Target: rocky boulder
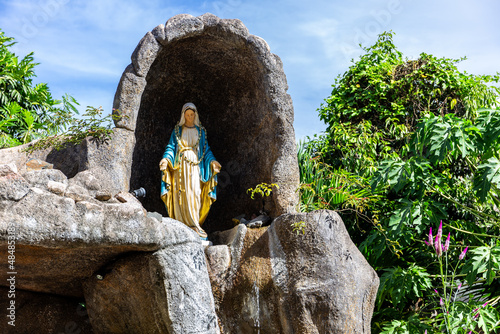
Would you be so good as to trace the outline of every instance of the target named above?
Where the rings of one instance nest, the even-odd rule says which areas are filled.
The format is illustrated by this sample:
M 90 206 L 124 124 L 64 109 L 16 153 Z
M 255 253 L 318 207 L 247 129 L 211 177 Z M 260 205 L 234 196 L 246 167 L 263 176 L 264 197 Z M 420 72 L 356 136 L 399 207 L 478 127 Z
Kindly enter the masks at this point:
M 30 143 L 7 149 L 0 149 L 0 164 L 13 164 L 21 174 L 32 171 L 36 173 L 24 176 L 33 181 L 37 175 L 37 171 L 57 170 L 56 174 L 63 173 L 65 178 L 73 178 L 79 173 L 87 171 L 91 173 L 101 188 L 114 193 L 122 191 L 128 192 L 130 188 L 130 180 L 132 152 L 135 144 L 134 134 L 126 129 L 114 128 L 110 139 L 104 142 L 97 141 L 89 137 L 77 145 L 72 145 L 60 150 L 49 148 L 28 153 L 27 148 L 32 144 Z M 43 174 L 53 180 L 60 179 L 60 175 L 53 175 Z M 45 184 L 45 180 L 40 180 L 40 183 Z
M 276 219 L 270 227 L 253 230 L 238 226 L 233 231 L 214 234 L 214 240 L 227 244 L 210 247 L 206 250 L 211 280 L 222 330 L 228 333 L 250 333 L 254 332 L 273 333 L 370 333 L 370 324 L 379 281 L 377 274 L 369 265 L 351 240 L 340 217 L 333 211 L 318 211 L 308 214 L 293 214 L 283 215 Z M 294 231 L 293 227 L 300 224 L 303 228 L 304 233 Z M 240 317 L 234 317 L 234 310 L 238 310 Z M 223 260 L 228 258 L 227 253 L 231 254 L 231 261 Z
M 129 193 L 121 192 L 104 201 L 97 200 L 102 196 L 99 183 L 91 172 L 85 171 L 68 180 L 61 171 L 52 169 L 26 170 L 21 175 L 14 164 L 0 166 L 0 256 L 7 259 L 10 251 L 16 256 L 9 267 L 2 271 L 0 284 L 26 298 L 15 298 L 18 319 L 22 316 L 30 319 L 51 312 L 46 328 L 60 328 L 61 324 L 50 321 L 66 322 L 71 326 L 90 328 L 89 320 L 96 333 L 218 333 L 219 331 L 203 249 L 198 235 L 182 223 L 155 213 L 148 213 L 137 199 Z M 80 299 L 91 317 L 76 317 L 80 322 L 72 321 L 74 315 L 62 306 Z M 41 307 L 36 301 L 46 294 L 56 295 L 54 305 Z M 35 319 L 32 325 L 25 328 L 35 328 L 42 325 Z M 8 242 L 15 240 L 14 247 Z M 196 322 L 191 321 L 193 316 L 197 318 Z M 153 305 L 155 312 L 149 311 Z
M 50 169 L 33 171 L 27 171 L 22 175 L 16 172 L 11 165 L 0 165 L 0 231 L 2 231 L 0 254 L 7 259 L 7 240 L 9 235 L 15 236 L 16 271 L 21 272 L 23 278 L 15 285 L 20 289 L 78 297 L 83 296 L 81 282 L 105 264 L 120 254 L 132 251 L 154 251 L 162 248 L 168 232 L 164 222 L 148 217 L 140 202 L 131 195 L 126 193 L 128 200 L 125 204 L 118 201 L 101 202 L 93 197 L 90 189 L 79 186 L 72 179 L 68 180 L 60 171 Z M 53 185 L 59 183 L 60 189 Z M 67 184 L 73 185 L 66 188 Z
M 203 249 L 199 240 L 187 238 L 189 240 L 179 240 L 152 254 L 138 254 L 124 257 L 105 269 L 102 275 L 89 278 L 85 284 L 85 295 L 92 325 L 96 333 L 167 333 L 174 334 L 191 333 L 210 334 L 220 333 L 208 276 Z M 186 227 L 178 225 L 179 230 Z

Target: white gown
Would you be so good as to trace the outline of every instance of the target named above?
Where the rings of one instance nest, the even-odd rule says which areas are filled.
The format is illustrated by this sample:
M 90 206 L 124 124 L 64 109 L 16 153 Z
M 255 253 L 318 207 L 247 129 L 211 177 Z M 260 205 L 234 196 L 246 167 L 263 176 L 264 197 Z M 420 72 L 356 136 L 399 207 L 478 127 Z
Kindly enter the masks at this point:
M 173 201 L 174 207 L 174 219 L 184 222 L 188 226 L 201 229 L 199 222 L 200 218 L 201 202 L 201 193 L 200 170 L 199 165 L 188 162 L 198 162 L 198 148 L 193 148 L 198 141 L 198 130 L 195 128 L 187 128 L 185 127 L 182 132 L 179 148 L 186 159 L 180 159 L 181 163 L 179 169 L 174 171 L 173 177 L 175 181 Z M 180 196 L 175 196 L 180 193 Z

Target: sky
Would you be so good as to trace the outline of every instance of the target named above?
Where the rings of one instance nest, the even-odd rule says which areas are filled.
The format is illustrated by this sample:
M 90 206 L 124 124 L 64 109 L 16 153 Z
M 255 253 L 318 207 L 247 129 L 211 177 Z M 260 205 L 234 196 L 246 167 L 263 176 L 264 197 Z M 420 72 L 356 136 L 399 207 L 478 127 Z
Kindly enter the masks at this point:
M 494 74 L 500 71 L 500 1 L 496 0 L 358 0 L 347 1 L 335 0 L 253 0 L 226 0 L 214 1 L 174 0 L 0 0 L 0 27 L 7 36 L 16 38 L 17 43 L 12 49 L 20 58 L 33 51 L 36 62 L 41 63 L 35 69 L 37 76 L 35 82 L 47 82 L 54 98 L 60 99 L 67 92 L 80 103 L 82 112 L 86 106 L 102 106 L 107 114 L 111 111 L 114 95 L 122 72 L 130 62 L 130 57 L 137 44 L 146 33 L 175 15 L 185 13 L 198 16 L 208 12 L 223 18 L 240 19 L 252 33 L 265 39 L 273 52 L 282 59 L 295 111 L 294 127 L 297 141 L 320 133 L 327 128 L 319 118 L 317 110 L 331 93 L 335 78 L 348 70 L 352 59 L 356 60 L 363 52 L 359 45 L 372 46 L 381 32 L 392 30 L 396 34 L 394 40 L 396 47 L 408 58 L 415 59 L 423 52 L 446 58 L 468 58 L 457 65 L 459 69 L 475 74 Z

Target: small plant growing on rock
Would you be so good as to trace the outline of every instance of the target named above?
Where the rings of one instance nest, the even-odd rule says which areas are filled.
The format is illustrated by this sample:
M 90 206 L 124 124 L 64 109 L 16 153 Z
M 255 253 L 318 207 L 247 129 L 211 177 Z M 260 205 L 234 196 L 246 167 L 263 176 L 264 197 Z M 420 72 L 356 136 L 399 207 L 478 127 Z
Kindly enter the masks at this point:
M 278 185 L 273 183 L 269 184 L 265 183 L 259 183 L 261 184 L 257 184 L 255 188 L 249 188 L 246 192 L 250 194 L 251 199 L 256 199 L 255 196 L 256 194 L 260 194 L 262 198 L 262 206 L 261 213 L 265 215 L 265 209 L 264 211 L 265 203 L 265 198 L 271 195 L 272 193 L 273 188 L 279 189 Z
M 254 188 L 249 188 L 246 193 L 250 193 L 250 197 L 255 200 L 255 194 L 259 194 L 264 198 L 271 195 L 272 191 L 273 188 L 276 187 L 276 189 L 279 189 L 279 185 L 272 183 L 273 184 L 261 183 Z
M 305 230 L 306 224 L 304 221 L 298 221 L 300 222 L 295 222 L 290 225 L 292 228 L 293 232 L 296 232 L 298 236 L 300 234 L 305 234 Z

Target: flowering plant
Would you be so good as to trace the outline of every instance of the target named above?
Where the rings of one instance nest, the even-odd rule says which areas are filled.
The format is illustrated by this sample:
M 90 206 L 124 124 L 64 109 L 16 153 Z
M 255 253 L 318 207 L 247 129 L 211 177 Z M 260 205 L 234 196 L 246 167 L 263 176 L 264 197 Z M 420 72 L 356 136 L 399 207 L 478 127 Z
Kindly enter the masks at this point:
M 452 269 L 450 278 L 448 266 L 451 233 L 449 233 L 443 246 L 442 242 L 443 230 L 443 225 L 441 220 L 436 236 L 433 238 L 432 228 L 429 229 L 428 240 L 424 243 L 433 249 L 438 260 L 440 273 L 439 275 L 441 292 L 434 288 L 434 292 L 439 299 L 439 308 L 442 312 L 435 316 L 436 321 L 433 327 L 441 332 L 444 330 L 448 333 L 458 334 L 459 333 L 494 333 L 496 329 L 500 329 L 500 322 L 498 312 L 490 306 L 488 301 L 474 301 L 472 295 L 467 295 L 463 288 L 468 284 L 456 279 L 456 273 L 460 262 L 464 260 L 469 248 L 468 245 L 463 249 L 458 257 L 457 263 Z

